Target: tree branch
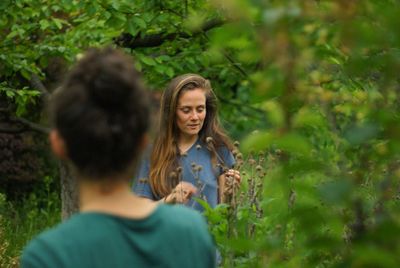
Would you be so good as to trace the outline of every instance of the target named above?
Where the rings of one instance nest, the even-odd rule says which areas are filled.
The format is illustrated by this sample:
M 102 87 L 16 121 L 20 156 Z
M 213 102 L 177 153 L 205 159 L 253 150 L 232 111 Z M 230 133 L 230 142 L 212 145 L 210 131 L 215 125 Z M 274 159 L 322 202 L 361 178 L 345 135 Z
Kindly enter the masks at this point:
M 225 98 L 219 95 L 218 96 L 218 100 L 229 105 L 231 105 L 236 106 L 241 108 L 242 113 L 253 118 L 254 118 L 258 117 L 254 114 L 256 113 L 258 115 L 262 117 L 265 117 L 265 111 L 259 108 L 254 107 L 248 104 L 232 99 Z M 255 113 L 250 112 L 245 112 L 243 108 L 245 108 L 254 112 Z
M 165 42 L 179 38 L 188 38 L 208 31 L 212 29 L 223 25 L 226 21 L 219 19 L 211 19 L 203 24 L 198 30 L 194 30 L 190 33 L 184 32 L 171 33 L 167 34 L 159 33 L 161 34 L 156 34 L 140 37 L 140 34 L 133 36 L 128 33 L 124 33 L 120 36 L 114 39 L 115 44 L 121 47 L 133 49 L 143 47 L 155 47 L 159 46 Z
M 11 134 L 19 134 L 24 132 L 27 130 L 24 128 L 13 128 L 9 127 L 11 128 L 0 127 L 0 133 Z
M 36 74 L 32 74 L 31 78 L 30 83 L 32 87 L 39 90 L 42 94 L 42 98 L 45 100 L 46 100 L 50 97 L 50 93 L 49 92 L 40 79 Z
M 236 63 L 230 55 L 224 50 L 222 50 L 222 53 L 223 55 L 235 69 L 237 69 L 242 76 L 247 78 L 248 76 L 247 72 L 242 68 L 241 67 L 238 63 Z M 210 40 L 207 34 L 205 32 L 204 35 L 209 42 Z
M 30 121 L 24 118 L 14 116 L 9 119 L 12 121 L 18 123 L 20 123 L 23 127 L 21 130 L 21 131 L 26 130 L 31 130 L 36 131 L 40 133 L 47 134 L 50 132 L 50 129 L 41 125 Z

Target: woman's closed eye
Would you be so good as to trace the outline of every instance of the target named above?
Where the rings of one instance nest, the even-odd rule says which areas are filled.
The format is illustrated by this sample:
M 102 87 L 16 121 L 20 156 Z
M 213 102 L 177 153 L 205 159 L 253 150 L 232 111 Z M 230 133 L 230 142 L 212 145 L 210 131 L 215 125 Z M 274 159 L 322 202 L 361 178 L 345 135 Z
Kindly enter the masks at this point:
M 203 107 L 199 107 L 196 109 L 198 113 L 200 113 L 204 111 L 206 109 Z
M 188 114 L 192 111 L 192 108 L 188 107 L 182 107 L 184 108 L 180 108 L 180 109 L 183 113 Z M 205 108 L 206 107 L 200 106 L 202 107 L 197 107 L 196 110 L 197 113 L 201 113 L 204 112 Z
M 184 113 L 186 114 L 190 113 L 191 109 L 187 107 L 179 109 Z

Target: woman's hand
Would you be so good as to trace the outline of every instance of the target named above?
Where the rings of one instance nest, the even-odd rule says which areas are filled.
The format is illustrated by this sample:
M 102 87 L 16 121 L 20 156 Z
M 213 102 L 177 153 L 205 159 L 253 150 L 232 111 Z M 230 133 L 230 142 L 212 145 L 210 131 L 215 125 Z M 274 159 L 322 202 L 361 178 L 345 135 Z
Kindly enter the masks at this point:
M 240 185 L 241 181 L 241 176 L 239 170 L 229 169 L 225 174 L 226 177 L 231 178 L 231 183 L 233 186 L 233 187 L 237 189 Z
M 218 181 L 219 189 L 219 202 L 221 203 L 225 203 L 234 193 L 240 186 L 241 180 L 241 176 L 239 170 L 229 169 L 223 174 L 219 177 L 219 183 Z
M 182 181 L 178 184 L 170 194 L 164 198 L 165 203 L 175 203 L 186 204 L 191 198 L 191 196 L 197 192 L 197 188 L 192 184 L 191 183 Z

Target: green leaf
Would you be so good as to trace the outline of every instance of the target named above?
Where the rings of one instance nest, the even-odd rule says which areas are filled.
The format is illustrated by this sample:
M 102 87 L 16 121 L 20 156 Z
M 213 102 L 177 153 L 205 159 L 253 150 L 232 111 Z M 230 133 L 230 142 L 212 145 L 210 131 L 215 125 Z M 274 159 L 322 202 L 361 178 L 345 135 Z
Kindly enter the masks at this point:
M 267 113 L 268 122 L 273 125 L 277 127 L 279 127 L 283 125 L 284 121 L 284 115 L 283 110 L 280 104 L 277 102 L 273 100 L 269 100 L 271 101 L 264 102 L 262 105 L 263 111 L 264 109 Z
M 42 30 L 46 30 L 50 25 L 49 21 L 45 19 L 41 19 L 43 20 L 40 20 L 39 25 L 40 23 L 40 29 Z
M 165 71 L 165 72 L 168 76 L 170 78 L 174 77 L 175 73 L 174 74 L 174 69 L 170 67 L 167 67 Z
M 134 9 L 135 5 L 134 4 L 130 2 L 131 3 L 121 3 L 116 9 L 119 11 L 126 13 L 132 13 L 136 12 L 135 7 Z
M 310 155 L 311 151 L 311 147 L 308 141 L 302 136 L 298 134 L 294 133 L 289 133 L 283 136 L 279 136 L 270 132 L 264 131 L 262 132 L 257 132 L 246 137 L 242 143 L 244 152 L 255 151 L 260 151 L 268 148 L 269 146 L 274 145 L 283 150 L 293 153 L 297 153 L 306 156 Z
M 118 29 L 125 25 L 126 21 L 126 17 L 122 14 L 121 13 L 113 12 L 111 15 L 111 16 L 106 22 L 107 25 L 113 28 Z
M 207 202 L 200 198 L 192 198 L 197 202 L 207 211 L 211 211 L 212 209 L 208 203 L 209 202 Z
M 293 119 L 293 123 L 294 127 L 298 127 L 296 128 L 307 126 L 320 127 L 324 126 L 324 119 L 320 113 L 320 112 L 316 110 L 309 107 L 302 107 L 296 114 Z
M 137 16 L 134 16 L 133 19 L 135 23 L 136 25 L 137 23 L 137 27 L 138 25 L 140 29 L 145 29 L 147 28 L 147 24 L 146 24 L 145 20 L 144 20 L 141 18 Z
M 157 58 L 157 62 L 159 59 L 159 63 L 166 62 L 164 61 L 168 61 L 172 58 L 170 56 L 166 55 L 162 55 L 158 57 Z
M 127 20 L 126 25 L 126 31 L 132 35 L 132 36 L 136 36 L 139 30 L 137 27 L 137 26 L 134 19 L 131 17 Z
M 26 79 L 29 81 L 31 78 L 31 74 L 26 70 L 22 69 L 21 71 L 21 75 Z
M 305 137 L 299 134 L 295 133 L 289 133 L 281 137 L 277 138 L 275 142 L 278 148 L 279 148 L 292 153 L 297 153 L 305 156 L 309 156 L 311 153 L 311 146 L 308 141 Z
M 204 23 L 206 19 L 204 12 L 203 14 L 201 14 L 197 13 L 192 15 L 185 21 L 184 26 L 191 31 L 197 30 L 201 28 L 201 27 Z
M 15 92 L 14 92 L 10 90 L 6 90 L 5 93 L 7 97 L 12 98 L 15 96 Z
M 58 29 L 62 29 L 63 25 L 62 25 L 64 21 L 56 18 L 53 18 L 53 21 Z
M 253 133 L 246 137 L 242 143 L 242 147 L 244 151 L 244 152 L 255 151 L 260 151 L 267 148 L 271 145 L 274 140 L 274 136 L 271 132 L 264 131 L 258 132 L 258 131 Z
M 142 55 L 140 58 L 141 61 L 147 65 L 153 66 L 157 65 L 156 61 L 153 58 Z

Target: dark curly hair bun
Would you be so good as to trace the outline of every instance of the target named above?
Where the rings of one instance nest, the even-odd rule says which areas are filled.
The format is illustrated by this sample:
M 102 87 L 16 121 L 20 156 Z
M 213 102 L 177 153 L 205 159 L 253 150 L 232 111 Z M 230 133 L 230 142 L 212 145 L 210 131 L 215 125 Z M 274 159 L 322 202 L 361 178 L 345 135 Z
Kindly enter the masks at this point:
M 131 59 L 123 53 L 110 48 L 104 49 L 93 49 L 87 52 L 71 71 L 68 77 L 52 99 L 52 105 L 51 114 L 54 125 L 66 142 L 68 151 L 68 156 L 80 172 L 95 177 L 101 177 L 120 172 L 128 166 L 136 157 L 138 150 L 138 144 L 149 125 L 148 97 Z
M 89 85 L 88 87 L 92 100 L 101 107 L 107 109 L 118 110 L 118 108 L 122 108 L 126 105 L 133 105 L 129 103 L 130 95 L 135 92 L 131 90 L 132 84 L 138 83 L 133 78 L 139 76 L 133 68 L 127 73 L 124 72 L 124 67 L 121 62 L 116 61 L 113 57 L 99 58 L 100 63 L 92 74 L 94 76 L 88 78 Z

